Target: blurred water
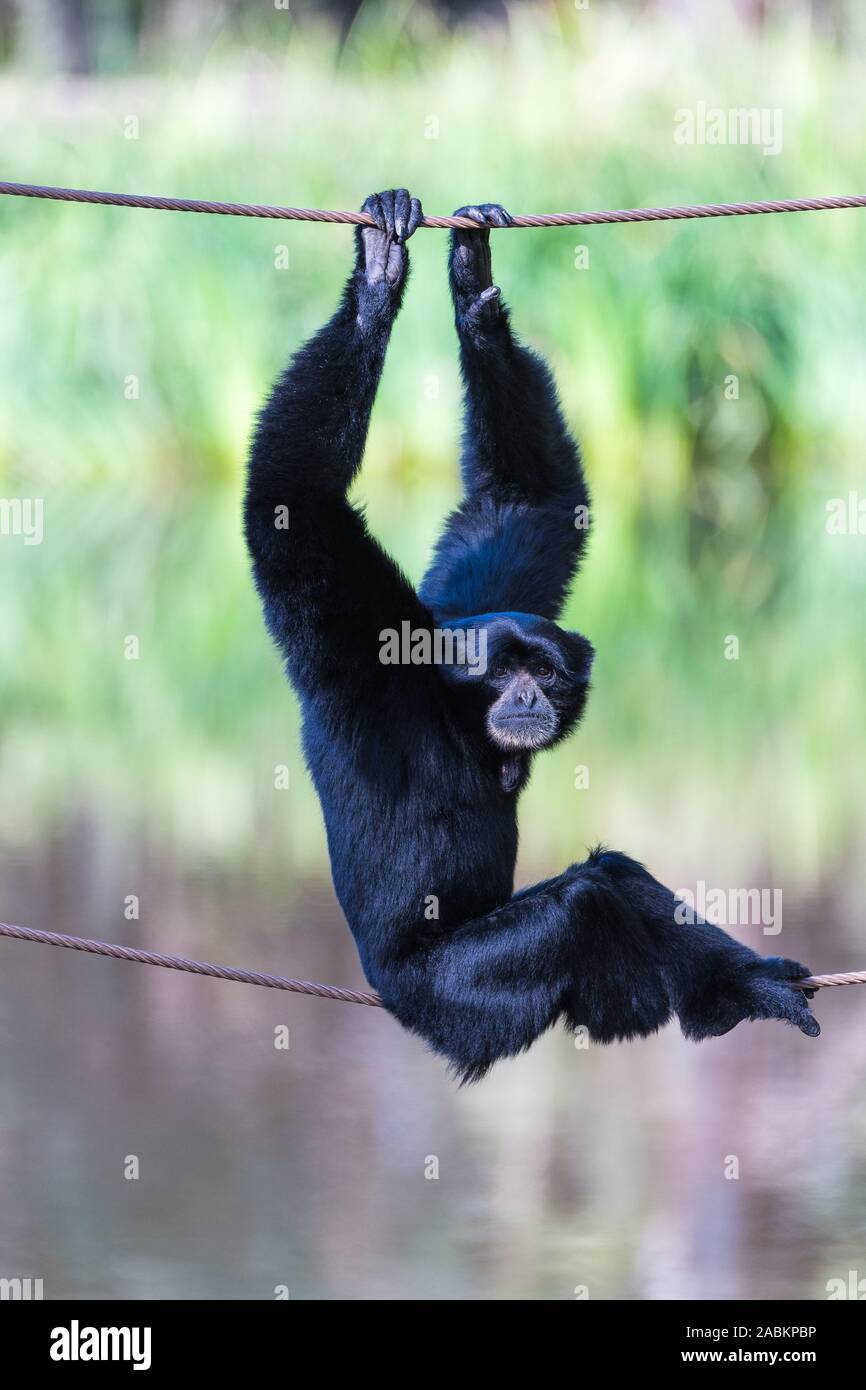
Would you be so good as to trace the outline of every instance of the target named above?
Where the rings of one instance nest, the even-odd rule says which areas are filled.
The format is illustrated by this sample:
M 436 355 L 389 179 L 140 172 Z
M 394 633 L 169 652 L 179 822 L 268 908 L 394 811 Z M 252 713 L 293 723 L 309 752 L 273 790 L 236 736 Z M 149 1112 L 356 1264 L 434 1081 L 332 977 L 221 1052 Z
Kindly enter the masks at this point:
M 824 1034 L 817 1044 L 781 1027 L 755 1024 L 698 1049 L 671 1030 L 643 1044 L 580 1051 L 559 1031 L 476 1087 L 459 1091 L 424 1048 L 379 1011 L 286 995 L 0 940 L 0 1186 L 0 1276 L 43 1277 L 46 1298 L 272 1298 L 279 1284 L 301 1299 L 569 1299 L 584 1285 L 592 1298 L 824 1298 L 826 1280 L 866 1272 L 866 1100 L 866 1000 L 853 988 L 818 997 Z M 289 898 L 286 883 L 241 881 L 212 866 L 186 872 L 170 857 L 120 840 L 117 826 L 83 819 L 68 823 L 36 852 L 0 854 L 3 918 L 341 983 L 361 983 L 354 951 L 327 882 L 311 880 Z M 786 951 L 796 949 L 799 919 L 815 918 L 811 904 L 786 905 Z M 132 890 L 141 896 L 142 921 L 123 921 L 122 897 Z M 825 906 L 821 916 L 829 961 L 837 933 Z M 290 1029 L 289 1051 L 273 1046 L 279 1024 Z M 138 1181 L 123 1177 L 131 1154 L 141 1163 Z

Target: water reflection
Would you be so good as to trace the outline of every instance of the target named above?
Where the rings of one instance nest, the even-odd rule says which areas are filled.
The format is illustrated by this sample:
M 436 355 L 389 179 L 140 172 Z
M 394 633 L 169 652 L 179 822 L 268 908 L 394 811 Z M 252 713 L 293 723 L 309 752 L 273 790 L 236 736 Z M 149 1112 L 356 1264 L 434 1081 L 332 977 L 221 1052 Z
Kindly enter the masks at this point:
M 584 1284 L 593 1298 L 823 1298 L 827 1279 L 866 1269 L 863 1192 L 866 1185 L 866 1001 L 840 990 L 817 1000 L 825 1034 L 817 1044 L 781 1027 L 754 1026 L 697 1049 L 672 1029 L 642 1045 L 577 1051 L 564 1033 L 550 1034 L 521 1060 L 499 1067 L 483 1085 L 459 1092 L 422 1046 L 377 1012 L 0 940 L 0 1097 L 0 1276 L 43 1277 L 47 1298 L 273 1298 L 275 1286 L 287 1284 L 294 1299 L 568 1299 Z M 357 961 L 327 880 L 308 882 L 290 900 L 288 884 L 185 870 L 170 857 L 123 842 L 116 827 L 86 821 L 66 827 L 35 853 L 0 853 L 1 915 L 14 920 L 343 983 L 361 983 Z M 786 901 L 786 952 L 798 953 L 797 915 Z M 133 891 L 141 897 L 141 921 L 124 921 L 122 900 Z M 274 1029 L 289 1026 L 290 1050 L 275 1049 Z M 123 1177 L 128 1155 L 139 1158 L 139 1180 Z M 843 939 L 823 912 L 823 941 Z M 850 952 L 821 953 L 845 969 Z

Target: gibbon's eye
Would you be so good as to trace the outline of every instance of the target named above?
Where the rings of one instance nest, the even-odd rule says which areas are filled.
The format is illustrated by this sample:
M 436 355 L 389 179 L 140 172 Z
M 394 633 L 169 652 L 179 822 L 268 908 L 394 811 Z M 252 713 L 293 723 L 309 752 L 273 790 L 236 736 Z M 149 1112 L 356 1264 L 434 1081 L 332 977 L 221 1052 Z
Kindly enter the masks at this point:
M 499 679 L 505 678 L 508 674 L 508 666 L 503 662 L 497 662 L 492 669 L 492 674 L 494 678 Z
M 546 680 L 551 679 L 554 675 L 553 667 L 546 663 L 541 663 L 536 666 L 535 671 L 536 677 L 542 680 Z

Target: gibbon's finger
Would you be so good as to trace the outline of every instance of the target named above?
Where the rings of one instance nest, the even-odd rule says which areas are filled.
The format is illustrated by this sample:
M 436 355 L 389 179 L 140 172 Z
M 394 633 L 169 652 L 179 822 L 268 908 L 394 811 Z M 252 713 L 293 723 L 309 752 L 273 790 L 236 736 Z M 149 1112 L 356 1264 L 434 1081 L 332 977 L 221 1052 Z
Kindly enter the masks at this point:
M 797 1026 L 804 1035 L 811 1037 L 818 1037 L 821 1032 L 820 1024 L 809 1008 L 802 993 L 798 991 L 792 991 L 795 996 L 794 1004 L 788 1007 L 787 1014 L 789 1020 Z
M 477 222 L 480 230 L 486 229 L 486 220 L 484 214 L 478 206 L 472 205 L 468 205 L 455 210 L 453 216 L 465 217 Z M 454 229 L 457 230 L 467 231 L 469 229 Z
M 779 986 L 774 986 L 774 991 L 780 988 L 784 991 L 780 999 L 782 1014 L 788 1021 L 799 1028 L 801 1032 L 810 1037 L 818 1037 L 821 1032 L 820 1025 L 810 1010 L 802 992 L 791 988 L 790 984 L 784 983 Z
M 482 204 L 480 209 L 486 221 L 488 226 L 497 227 L 507 227 L 513 225 L 514 220 L 504 207 L 498 204 Z
M 379 194 L 371 194 L 364 202 L 362 206 L 361 211 L 365 212 L 373 218 L 377 228 L 381 233 L 387 230 L 383 211 Z
M 402 242 L 405 238 L 410 212 L 410 195 L 404 187 L 395 191 L 395 235 L 398 242 Z
M 500 288 L 495 285 L 490 285 L 472 302 L 464 317 L 470 322 L 477 322 L 483 317 L 488 306 L 492 306 L 499 298 L 501 294 Z
M 423 212 L 420 200 L 413 196 L 410 201 L 410 209 L 406 234 L 407 239 L 416 231 L 423 219 Z
M 395 190 L 386 190 L 379 194 L 385 220 L 385 230 L 389 236 L 393 239 L 395 235 Z

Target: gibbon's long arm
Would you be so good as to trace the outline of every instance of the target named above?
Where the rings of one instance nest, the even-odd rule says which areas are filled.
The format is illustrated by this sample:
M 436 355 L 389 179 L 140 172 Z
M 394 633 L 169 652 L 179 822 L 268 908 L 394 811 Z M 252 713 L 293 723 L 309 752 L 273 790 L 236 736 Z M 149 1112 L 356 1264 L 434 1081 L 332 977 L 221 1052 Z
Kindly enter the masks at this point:
M 356 263 L 333 318 L 298 351 L 272 392 L 260 416 L 251 449 L 245 507 L 245 532 L 268 628 L 286 658 L 289 674 L 299 688 L 343 694 L 351 702 L 358 685 L 371 675 L 382 680 L 379 633 L 408 619 L 414 628 L 431 627 L 431 617 L 400 570 L 369 533 L 363 516 L 346 499 L 346 492 L 361 464 L 373 405 L 394 320 L 401 305 L 407 270 L 406 246 L 394 236 L 395 207 L 392 202 L 388 231 L 357 230 Z M 417 223 L 417 199 L 402 211 L 404 235 L 410 235 Z M 406 695 L 419 676 L 418 668 L 411 668 L 404 680 Z M 374 206 L 384 225 L 385 217 L 377 197 Z M 352 672 L 351 686 L 347 688 L 345 672 Z
M 437 615 L 467 615 L 516 610 L 553 619 L 559 615 L 587 538 L 589 497 L 577 446 L 565 424 L 550 370 L 544 360 L 515 339 L 498 288 L 492 284 L 488 227 L 508 225 L 510 217 L 499 205 L 460 208 L 456 214 L 477 219 L 480 230 L 452 232 L 449 271 L 464 388 L 464 423 L 461 465 L 465 498 L 447 522 L 419 594 Z

